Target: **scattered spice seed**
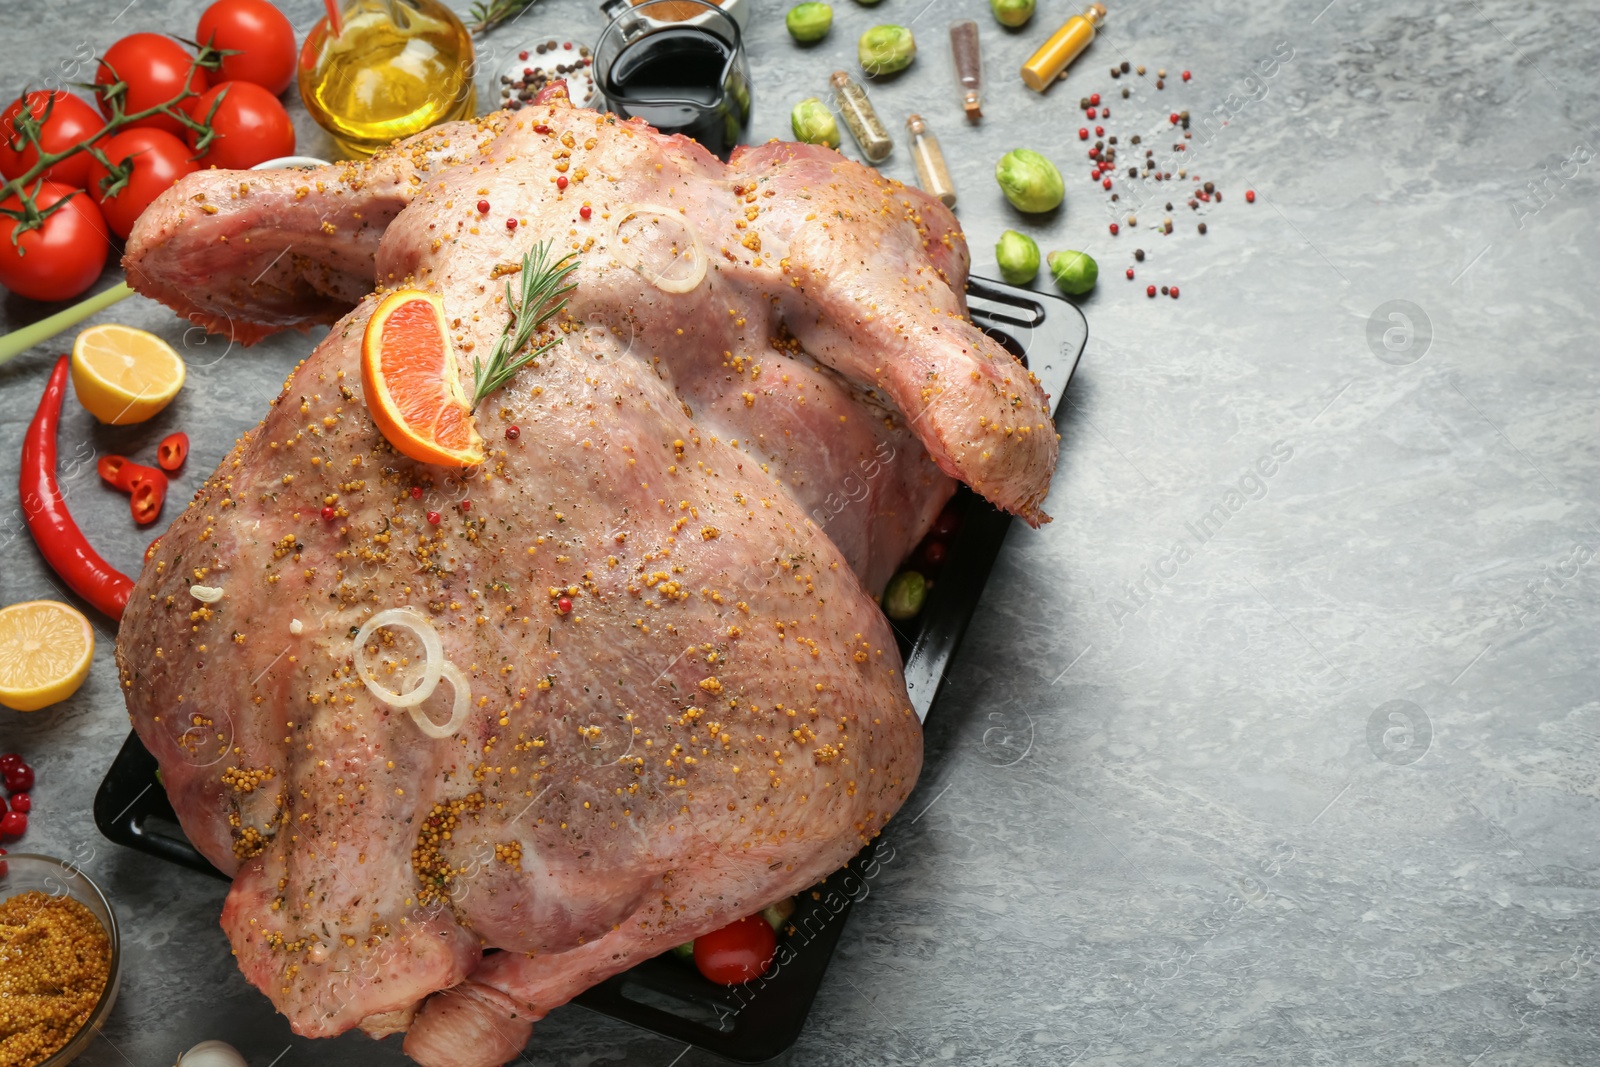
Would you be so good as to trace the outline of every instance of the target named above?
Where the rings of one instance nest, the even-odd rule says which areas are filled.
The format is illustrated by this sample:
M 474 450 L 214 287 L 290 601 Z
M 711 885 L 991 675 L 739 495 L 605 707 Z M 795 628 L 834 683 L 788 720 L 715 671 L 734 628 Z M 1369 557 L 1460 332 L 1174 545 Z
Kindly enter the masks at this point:
M 1090 106 L 1096 106 L 1100 104 L 1101 100 L 1099 93 L 1090 94 L 1089 100 Z
M 66 895 L 56 896 L 34 890 L 13 895 L 0 904 L 0 984 L 11 1003 L 4 1018 L 4 1063 L 35 1064 L 49 1060 L 84 1026 L 109 981 L 110 945 L 105 929 L 86 906 Z
M 1086 113 L 1088 118 L 1092 120 L 1097 117 L 1097 109 L 1091 106 Z
M 1121 89 L 1121 96 L 1125 99 L 1129 98 L 1131 92 L 1126 88 Z
M 511 425 L 506 429 L 505 434 L 507 439 L 515 441 L 520 438 L 520 428 L 516 425 Z
M 1187 82 L 1191 80 L 1191 72 L 1187 70 L 1184 70 L 1181 75 L 1183 81 Z
M 336 509 L 330 505 L 325 505 L 321 510 L 321 517 L 326 521 L 330 521 L 337 517 Z
M 1097 137 L 1104 137 L 1104 127 L 1096 125 L 1095 129 L 1095 133 Z
M 1123 73 L 1128 73 L 1130 69 L 1130 62 L 1125 60 L 1120 63 L 1120 71 Z
M 1198 233 L 1204 236 L 1207 232 L 1207 227 L 1206 223 L 1202 222 L 1198 224 Z
M 1165 78 L 1168 72 L 1163 68 L 1157 69 L 1157 78 Z
M 1082 97 L 1079 102 L 1080 110 L 1085 110 L 1090 106 L 1088 97 Z
M 1146 72 L 1146 68 L 1141 65 L 1136 68 L 1136 73 L 1140 76 L 1144 76 Z
M 471 504 L 470 500 L 462 500 L 459 505 L 459 509 L 463 512 L 467 512 L 471 510 Z
M 410 494 L 413 499 L 420 499 L 423 495 L 423 489 L 419 486 L 413 486 L 410 491 Z
M 1171 298 L 1176 299 L 1179 297 L 1179 288 L 1175 285 L 1170 288 L 1170 294 Z
M 1109 177 L 1103 179 L 1101 183 L 1103 188 L 1107 190 L 1110 190 L 1112 186 L 1112 181 Z
M 1163 284 L 1160 288 L 1161 295 L 1169 295 L 1169 287 Z
M 1078 135 L 1080 140 L 1087 140 L 1089 136 L 1089 132 L 1087 128 L 1079 128 Z
M 1110 74 L 1113 79 L 1120 78 L 1120 70 L 1117 66 L 1110 68 Z
M 570 613 L 572 609 L 572 600 L 567 596 L 560 596 L 557 601 L 557 607 L 560 614 L 565 615 Z
M 438 525 L 441 521 L 441 516 L 439 512 L 435 511 L 429 511 L 426 517 L 428 522 L 432 525 Z
M 1203 191 L 1208 194 L 1215 192 L 1214 182 L 1208 181 L 1203 184 Z
M 514 218 L 508 218 L 505 222 L 505 227 L 510 231 L 514 231 L 518 225 L 518 219 Z
M 1134 268 L 1130 267 L 1126 269 L 1126 276 L 1129 280 L 1133 280 L 1135 276 L 1135 272 Z
M 477 209 L 480 214 L 488 214 L 491 209 L 490 201 L 484 200 L 479 200 L 477 203 Z
M 529 60 L 529 52 L 525 50 L 518 52 L 518 59 L 524 61 Z
M 1147 297 L 1154 298 L 1157 294 L 1156 286 L 1150 285 L 1146 287 Z
M 1256 195 L 1253 190 L 1247 190 L 1245 193 L 1245 198 L 1247 203 L 1255 203 Z
M 1109 224 L 1109 233 L 1114 236 L 1118 234 L 1119 230 L 1118 224 L 1114 222 Z
M 1134 251 L 1134 256 L 1137 261 L 1142 262 L 1145 258 L 1144 250 L 1141 248 Z
M 592 214 L 592 210 L 589 205 L 585 205 L 580 208 L 579 214 L 582 219 L 587 220 L 591 218 Z
M 1164 89 L 1164 80 L 1158 79 L 1156 83 L 1156 89 L 1160 90 Z
M 556 185 L 559 190 L 563 190 L 568 187 L 569 181 L 568 179 L 564 174 L 557 177 Z

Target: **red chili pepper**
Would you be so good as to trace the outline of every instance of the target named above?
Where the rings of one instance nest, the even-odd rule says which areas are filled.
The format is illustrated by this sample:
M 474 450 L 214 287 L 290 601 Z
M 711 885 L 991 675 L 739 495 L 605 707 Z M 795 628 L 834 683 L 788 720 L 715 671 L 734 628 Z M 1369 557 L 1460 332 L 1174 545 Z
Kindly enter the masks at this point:
M 186 433 L 180 431 L 170 434 L 161 441 L 157 448 L 157 463 L 163 471 L 173 472 L 179 470 L 185 463 L 189 449 L 189 442 Z
M 69 359 L 63 355 L 53 370 L 38 409 L 23 440 L 19 490 L 24 517 L 43 558 L 72 590 L 110 618 L 120 618 L 133 588 L 132 580 L 109 565 L 90 545 L 72 518 L 60 492 L 56 471 L 58 426 L 68 377 Z
M 130 512 L 138 525 L 147 525 L 153 522 L 159 517 L 167 491 L 168 483 L 166 477 L 159 471 L 145 468 L 143 472 L 134 479 L 130 489 Z
M 136 483 L 141 479 L 152 480 L 158 477 L 165 481 L 164 475 L 154 468 L 139 464 L 119 455 L 106 455 L 97 460 L 97 469 L 100 477 L 110 485 L 124 492 L 132 492 Z

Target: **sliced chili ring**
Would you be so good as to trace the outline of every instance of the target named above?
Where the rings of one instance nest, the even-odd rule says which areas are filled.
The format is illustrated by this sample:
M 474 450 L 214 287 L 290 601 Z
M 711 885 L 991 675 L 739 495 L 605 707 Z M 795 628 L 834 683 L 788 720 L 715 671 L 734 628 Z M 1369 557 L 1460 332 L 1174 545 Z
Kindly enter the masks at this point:
M 130 488 L 130 512 L 138 525 L 147 525 L 153 522 L 159 517 L 164 501 L 167 489 L 167 479 L 161 472 L 148 468 L 143 468 L 141 474 L 135 477 Z
M 161 469 L 168 472 L 174 472 L 180 469 L 186 460 L 189 449 L 189 441 L 185 432 L 173 432 L 163 439 L 157 447 L 157 462 Z
M 106 455 L 97 460 L 97 469 L 101 478 L 111 485 L 125 492 L 132 492 L 137 481 L 160 479 L 164 493 L 166 481 L 165 475 L 157 469 L 136 463 L 120 455 Z

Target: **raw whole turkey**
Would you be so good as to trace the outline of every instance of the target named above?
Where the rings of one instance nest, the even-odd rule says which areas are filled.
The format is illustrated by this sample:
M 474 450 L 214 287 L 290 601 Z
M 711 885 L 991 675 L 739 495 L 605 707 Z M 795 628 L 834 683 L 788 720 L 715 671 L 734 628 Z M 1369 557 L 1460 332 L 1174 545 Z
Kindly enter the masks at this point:
M 254 430 L 245 434 L 152 552 L 122 622 L 116 656 L 128 707 L 191 841 L 234 880 L 221 919 L 243 972 L 305 1036 L 406 1031 L 405 1052 L 423 1065 L 496 1065 L 517 1057 L 538 1018 L 600 980 L 819 881 L 875 837 L 915 786 L 923 749 L 892 634 L 874 598 L 961 481 L 1037 526 L 1058 449 L 1046 398 L 1028 371 L 965 319 L 966 245 L 951 213 L 935 200 L 820 147 L 776 142 L 742 150 L 726 165 L 690 141 L 570 105 L 559 91 L 524 109 L 434 129 L 362 161 L 308 171 L 194 173 L 159 198 L 137 224 L 124 260 L 131 285 L 243 343 L 283 328 L 333 324 Z M 359 369 L 363 329 L 382 293 L 412 287 L 442 296 L 457 354 L 488 353 L 508 322 L 504 281 L 540 241 L 580 259 L 558 344 L 476 410 L 489 458 L 467 470 L 422 466 L 396 453 L 366 414 Z

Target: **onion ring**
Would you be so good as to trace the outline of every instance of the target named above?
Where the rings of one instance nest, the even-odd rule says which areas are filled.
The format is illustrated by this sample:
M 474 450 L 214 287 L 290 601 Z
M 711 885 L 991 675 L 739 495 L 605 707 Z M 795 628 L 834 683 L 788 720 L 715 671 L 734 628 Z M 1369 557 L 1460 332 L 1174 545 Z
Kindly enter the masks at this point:
M 398 708 L 413 708 L 427 700 L 436 687 L 446 664 L 439 635 L 430 620 L 416 609 L 406 606 L 382 611 L 375 615 L 362 626 L 355 637 L 356 649 L 355 657 L 357 669 L 364 684 L 379 700 Z M 422 641 L 426 655 L 423 677 L 416 687 L 404 694 L 382 687 L 372 675 L 365 654 L 366 643 L 375 631 L 383 627 L 397 627 L 409 629 Z
M 469 680 L 451 661 L 446 660 L 442 662 L 441 677 L 449 682 L 454 692 L 454 700 L 450 719 L 445 724 L 438 724 L 431 720 L 419 705 L 410 707 L 409 712 L 419 729 L 430 738 L 442 739 L 454 736 L 465 722 L 470 709 L 471 690 Z
M 706 275 L 709 261 L 697 229 L 684 218 L 666 208 L 647 204 L 628 204 L 617 212 L 618 219 L 612 231 L 619 238 L 617 246 L 612 249 L 614 256 L 660 290 L 675 294 L 685 293 L 697 288 Z M 690 275 L 684 278 L 668 279 L 664 273 L 646 265 L 633 248 L 623 251 L 622 227 L 631 220 L 641 216 L 658 216 L 661 220 L 670 222 L 687 234 L 695 257 L 695 262 Z

